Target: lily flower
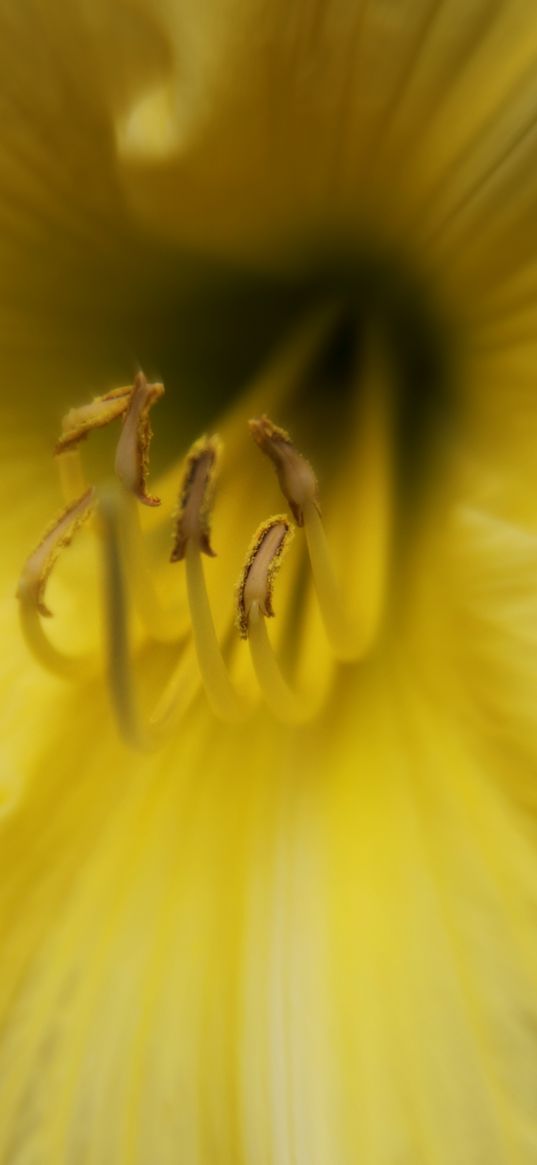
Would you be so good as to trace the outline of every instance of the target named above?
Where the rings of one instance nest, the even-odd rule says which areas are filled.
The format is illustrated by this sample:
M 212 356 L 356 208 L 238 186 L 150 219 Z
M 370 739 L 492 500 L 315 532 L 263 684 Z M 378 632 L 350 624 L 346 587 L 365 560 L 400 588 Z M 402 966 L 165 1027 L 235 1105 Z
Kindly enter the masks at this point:
M 168 1165 L 531 1165 L 537 1142 L 537 860 L 535 823 L 537 778 L 537 387 L 537 11 L 533 0 L 332 0 L 324 4 L 96 0 L 67 4 L 26 0 L 1 12 L 0 327 L 2 350 L 2 759 L 0 774 L 0 1161 L 6 1165 Z

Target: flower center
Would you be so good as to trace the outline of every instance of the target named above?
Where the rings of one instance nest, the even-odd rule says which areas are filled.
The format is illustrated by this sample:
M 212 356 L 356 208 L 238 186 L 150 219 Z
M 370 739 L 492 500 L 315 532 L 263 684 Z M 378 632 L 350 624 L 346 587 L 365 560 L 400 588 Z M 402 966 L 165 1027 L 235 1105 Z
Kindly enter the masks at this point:
M 343 596 L 323 520 L 316 469 L 288 431 L 264 412 L 248 420 L 253 443 L 273 465 L 281 493 L 300 532 L 326 638 L 336 659 L 349 662 L 364 659 L 374 643 L 383 618 L 399 490 L 401 433 L 410 426 L 411 448 L 422 412 L 404 389 L 406 379 L 416 390 L 417 357 L 403 328 L 407 354 L 396 359 L 377 318 L 366 335 L 355 324 L 355 313 L 332 307 L 321 309 L 280 353 L 270 371 L 271 407 L 281 405 L 292 416 L 314 418 L 318 441 L 320 408 L 327 417 L 321 442 L 323 479 L 341 473 L 354 458 L 359 471 L 351 490 L 343 488 L 343 508 L 348 515 L 346 540 L 361 539 L 362 576 L 350 610 Z M 139 718 L 133 682 L 133 654 L 130 642 L 129 594 L 132 589 L 152 629 L 167 621 L 153 590 L 136 507 L 159 507 L 159 499 L 148 493 L 150 411 L 164 393 L 163 385 L 150 383 L 140 372 L 131 386 L 112 390 L 67 414 L 56 449 L 67 505 L 25 563 L 18 589 L 23 630 L 31 650 L 47 668 L 64 676 L 84 675 L 92 662 L 59 653 L 47 635 L 44 621 L 50 614 L 45 602 L 46 582 L 56 558 L 82 526 L 93 525 L 103 562 L 103 609 L 109 686 L 119 726 L 128 743 L 143 747 L 158 743 L 169 728 L 173 710 L 185 710 L 197 692 L 195 682 L 185 694 L 183 659 L 186 648 L 181 638 L 178 664 L 148 719 Z M 239 689 L 231 674 L 216 631 L 207 589 L 202 555 L 212 557 L 211 522 L 218 463 L 225 460 L 226 448 L 216 436 L 196 440 L 187 457 L 178 494 L 171 559 L 185 574 L 191 633 L 198 673 L 214 714 L 226 721 L 239 722 L 253 712 L 257 699 Z M 280 514 L 261 523 L 248 550 L 236 592 L 236 623 L 239 634 L 248 641 L 258 691 L 276 718 L 293 723 L 305 722 L 317 713 L 318 701 L 288 685 L 267 632 L 266 621 L 274 617 L 273 594 L 275 577 L 293 530 L 288 514 Z M 87 487 L 80 457 L 80 445 L 92 432 L 120 419 L 122 424 L 115 457 L 116 484 Z M 435 385 L 430 366 L 415 395 L 426 404 Z M 346 450 L 350 433 L 354 442 L 351 458 Z M 264 471 L 261 456 L 256 472 L 261 480 Z M 387 335 L 394 349 L 396 329 Z M 415 302 L 404 309 L 416 312 Z M 421 351 L 422 369 L 428 364 Z

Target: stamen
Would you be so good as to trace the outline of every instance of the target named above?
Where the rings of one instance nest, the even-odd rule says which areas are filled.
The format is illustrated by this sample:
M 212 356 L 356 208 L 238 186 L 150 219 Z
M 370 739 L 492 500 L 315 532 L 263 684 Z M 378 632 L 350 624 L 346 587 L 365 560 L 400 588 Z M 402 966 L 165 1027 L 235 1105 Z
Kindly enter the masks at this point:
M 210 544 L 210 520 L 212 508 L 214 473 L 220 450 L 220 443 L 218 437 L 208 438 L 204 437 L 195 442 L 188 454 L 179 501 L 179 506 L 175 521 L 175 529 L 174 542 L 171 557 L 172 562 L 181 561 L 185 556 L 187 544 L 190 540 L 194 541 L 205 554 L 211 557 L 216 556 Z
M 316 476 L 311 465 L 294 446 L 288 433 L 277 426 L 264 414 L 261 418 L 249 420 L 249 427 L 255 442 L 274 464 L 282 492 L 289 503 L 297 525 L 302 526 L 304 522 L 303 509 L 309 501 L 318 507 L 318 485 Z
M 67 507 L 84 493 L 88 487 L 83 468 L 79 450 L 74 447 L 61 455 L 56 457 L 62 494 Z
M 78 445 L 82 440 L 86 439 L 93 430 L 105 426 L 126 414 L 134 387 L 130 385 L 113 389 L 103 395 L 95 397 L 92 402 L 69 410 L 62 420 L 62 433 L 56 444 L 55 450 L 56 454 L 62 454 Z
M 310 465 L 295 448 L 287 434 L 276 426 L 266 417 L 250 422 L 250 428 L 256 442 L 276 465 L 281 488 L 304 528 L 313 578 L 322 619 L 331 648 L 339 660 L 350 661 L 363 657 L 371 645 L 378 626 L 384 593 L 389 519 L 389 476 L 390 454 L 389 428 L 384 399 L 377 383 L 366 387 L 360 426 L 360 447 L 357 458 L 363 469 L 360 493 L 355 502 L 357 512 L 365 499 L 364 511 L 360 525 L 361 537 L 369 552 L 364 554 L 364 573 L 357 620 L 352 619 L 345 610 L 334 570 L 318 501 L 316 476 Z
M 199 675 L 192 656 L 192 639 L 186 636 L 179 643 L 180 654 L 179 661 L 166 683 L 158 698 L 149 720 L 149 730 L 156 739 L 162 739 L 174 725 L 179 722 L 188 709 L 199 691 Z
M 120 730 L 126 742 L 136 748 L 147 749 L 149 742 L 138 715 L 135 698 L 129 648 L 128 605 L 121 551 L 121 526 L 120 519 L 121 501 L 112 489 L 100 497 L 99 514 L 101 519 L 103 546 L 103 584 L 107 669 L 112 701 Z
M 194 640 L 200 673 L 211 708 L 219 718 L 229 722 L 236 722 L 243 719 L 247 711 L 233 685 L 221 653 L 215 629 L 207 592 L 201 553 L 214 556 L 210 543 L 210 518 L 214 468 L 219 448 L 217 438 L 200 438 L 192 448 L 188 456 L 180 496 L 171 561 L 186 560 L 187 592 Z
M 267 617 L 273 617 L 272 595 L 275 576 L 292 534 L 292 529 L 286 515 L 279 515 L 264 523 L 256 533 L 248 554 L 237 592 L 238 625 L 241 636 L 248 639 L 253 666 L 260 689 L 267 703 L 277 718 L 286 723 L 302 723 L 314 716 L 314 709 L 290 688 L 283 676 L 268 637 L 265 621 Z
M 283 554 L 293 534 L 292 528 L 286 515 L 278 515 L 268 520 L 259 527 L 249 548 L 245 565 L 237 590 L 237 625 L 242 638 L 248 638 L 250 612 L 254 602 L 264 616 L 273 617 L 272 598 L 274 579 L 281 562 Z
M 313 505 L 306 505 L 304 512 L 305 533 L 313 578 L 320 610 L 327 636 L 334 654 L 343 661 L 355 659 L 362 653 L 357 647 L 357 637 L 356 628 L 347 616 L 342 604 L 339 588 L 333 567 L 323 522 L 318 510 Z
M 52 613 L 46 605 L 44 599 L 48 578 L 61 550 L 68 546 L 77 530 L 90 514 L 95 504 L 95 491 L 89 488 L 81 497 L 67 507 L 49 527 L 38 545 L 26 561 L 21 574 L 17 590 L 17 597 L 24 602 L 32 602 L 43 617 L 50 617 Z
M 16 593 L 19 600 L 21 624 L 24 636 L 31 651 L 41 664 L 51 671 L 62 676 L 78 676 L 86 670 L 86 662 L 65 656 L 54 647 L 45 634 L 40 619 L 51 617 L 51 612 L 45 602 L 46 586 L 51 572 L 60 552 L 70 544 L 75 534 L 93 511 L 95 503 L 95 491 L 89 488 L 81 497 L 66 507 L 45 533 L 39 544 L 27 560 L 22 571 Z
M 156 641 L 165 643 L 176 642 L 178 638 L 176 618 L 162 607 L 147 560 L 147 553 L 140 521 L 140 514 L 137 501 L 132 495 L 123 490 L 122 523 L 122 531 L 129 576 L 133 591 L 133 596 L 137 611 L 149 634 Z
M 163 743 L 174 720 L 184 713 L 194 697 L 198 682 L 187 654 L 181 654 L 178 663 L 157 700 L 146 726 L 140 717 L 135 691 L 129 628 L 129 608 L 123 544 L 125 511 L 127 500 L 124 494 L 113 488 L 102 494 L 99 505 L 102 533 L 104 614 L 105 618 L 107 671 L 113 706 L 122 737 L 129 746 L 144 751 L 151 750 Z M 186 645 L 181 641 L 179 646 L 181 653 Z
M 188 540 L 185 553 L 188 598 L 196 653 L 201 676 L 209 703 L 215 715 L 227 722 L 234 723 L 242 721 L 247 714 L 248 710 L 241 700 L 232 683 L 221 653 L 214 625 L 206 587 L 203 565 L 199 547 L 194 540 Z
M 284 679 L 268 636 L 265 618 L 257 602 L 253 602 L 250 610 L 248 639 L 253 666 L 260 689 L 269 707 L 278 720 L 288 724 L 302 724 L 312 719 L 317 709 L 294 692 Z
M 92 432 L 129 413 L 126 436 L 124 427 L 118 443 L 117 455 L 122 473 L 129 473 L 128 459 L 134 457 L 137 467 L 142 459 L 142 482 L 144 484 L 150 435 L 147 417 L 148 410 L 164 391 L 161 385 L 148 385 L 141 373 L 135 380 L 134 385 L 116 388 L 96 398 L 89 404 L 70 410 L 63 419 L 63 433 L 56 447 L 57 461 L 62 489 L 66 502 L 70 502 L 82 492 L 85 480 L 78 444 Z M 154 639 L 168 641 L 177 637 L 160 605 L 146 563 L 139 518 L 133 495 L 128 493 L 130 504 L 123 507 L 125 543 L 129 559 L 129 572 L 141 616 Z M 158 504 L 158 499 L 147 499 L 151 505 Z
M 361 565 L 356 614 L 351 618 L 343 607 L 322 521 L 313 507 L 307 507 L 305 513 L 305 532 L 318 601 L 327 633 L 335 654 L 342 660 L 355 660 L 364 657 L 370 649 L 378 632 L 385 604 L 393 515 L 393 434 L 392 389 L 389 371 L 371 342 L 363 375 L 354 424 L 355 440 L 351 455 L 354 468 L 351 480 L 354 537 L 358 537 Z
M 145 726 L 140 721 L 134 689 L 129 641 L 128 582 L 132 585 L 141 615 L 155 638 L 170 639 L 146 563 L 136 499 L 152 507 L 161 503 L 146 492 L 151 434 L 149 415 L 152 406 L 164 393 L 162 384 L 150 384 L 140 372 L 131 387 L 118 388 L 67 414 L 56 449 L 63 488 L 68 504 L 27 560 L 17 589 L 23 632 L 34 655 L 54 673 L 76 677 L 88 673 L 87 661 L 66 657 L 48 640 L 41 621 L 51 614 L 45 602 L 46 583 L 57 557 L 98 503 L 104 570 L 104 599 L 109 683 L 117 718 L 125 740 L 144 749 L 158 743 L 173 711 L 183 713 L 199 690 L 199 677 L 191 663 L 194 650 L 210 707 L 224 721 L 240 722 L 249 710 L 233 684 L 219 646 L 206 587 L 202 554 L 213 557 L 210 528 L 214 472 L 220 447 L 217 437 L 198 440 L 188 455 L 175 522 L 171 562 L 185 560 L 187 597 L 191 617 L 192 639 L 179 638 L 180 659 Z M 359 549 L 362 560 L 358 620 L 349 619 L 343 607 L 320 514 L 317 479 L 312 466 L 294 446 L 289 434 L 264 415 L 249 422 L 254 440 L 274 464 L 282 490 L 299 526 L 304 526 L 315 587 L 324 624 L 335 654 L 342 659 L 356 659 L 365 654 L 377 629 L 383 604 L 390 542 L 392 494 L 391 469 L 392 440 L 390 399 L 372 378 L 358 395 L 361 412 L 351 481 L 345 492 L 346 507 L 352 506 L 350 528 L 360 531 Z M 237 591 L 238 625 L 241 636 L 248 639 L 255 673 L 266 701 L 280 720 L 299 724 L 315 715 L 319 705 L 296 694 L 283 676 L 268 635 L 265 620 L 274 615 L 272 602 L 274 579 L 293 530 L 286 515 L 278 515 L 257 530 Z M 99 500 L 94 489 L 85 489 L 78 447 L 91 431 L 123 416 L 123 426 L 116 450 L 115 470 L 123 488 L 109 489 Z
M 146 486 L 149 464 L 149 448 L 152 435 L 149 418 L 150 408 L 164 395 L 164 387 L 161 383 L 150 384 L 141 371 L 135 378 L 124 419 L 122 432 L 117 446 L 115 464 L 116 473 L 125 488 L 146 505 L 153 506 L 160 505 L 160 499 L 147 494 Z
M 67 505 L 81 495 L 86 486 L 79 445 L 94 430 L 100 428 L 121 417 L 125 417 L 137 385 L 137 380 L 134 385 L 120 387 L 94 399 L 90 404 L 71 409 L 62 420 L 63 433 L 56 446 L 56 461 L 58 466 L 62 491 Z M 146 563 L 142 536 L 137 508 L 134 497 L 129 493 L 128 498 L 132 504 L 124 506 L 124 530 L 126 549 L 129 559 L 129 576 L 133 584 L 136 602 L 141 616 L 153 638 L 165 642 L 176 639 L 176 629 L 170 627 L 170 621 L 162 610 Z M 157 391 L 155 398 L 159 395 L 160 386 L 150 386 Z

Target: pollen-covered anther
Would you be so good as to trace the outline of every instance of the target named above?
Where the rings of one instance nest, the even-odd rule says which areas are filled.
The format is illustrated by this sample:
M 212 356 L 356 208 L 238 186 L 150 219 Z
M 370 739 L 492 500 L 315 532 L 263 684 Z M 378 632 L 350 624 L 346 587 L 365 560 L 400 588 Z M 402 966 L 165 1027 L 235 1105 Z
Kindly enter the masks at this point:
M 123 426 L 116 450 L 115 466 L 116 474 L 126 489 L 141 502 L 150 506 L 160 506 L 160 499 L 147 493 L 146 486 L 149 467 L 149 450 L 152 433 L 149 417 L 150 408 L 164 395 L 164 386 L 160 383 L 149 383 L 141 371 L 135 378 L 124 419 Z
M 67 506 L 49 527 L 38 545 L 26 561 L 21 574 L 17 590 L 17 597 L 23 602 L 34 606 L 41 616 L 48 617 L 52 614 L 45 602 L 45 589 L 52 569 L 61 551 L 69 545 L 78 529 L 91 513 L 95 505 L 96 496 L 94 488 L 90 488 L 74 502 Z
M 59 455 L 73 449 L 82 441 L 86 439 L 93 430 L 104 427 L 118 418 L 125 417 L 133 390 L 133 385 L 117 387 L 102 395 L 95 397 L 90 403 L 70 409 L 62 419 L 62 433 L 55 446 L 55 453 Z
M 311 501 L 319 510 L 317 478 L 312 466 L 295 447 L 288 433 L 276 425 L 264 414 L 261 418 L 249 420 L 249 428 L 255 442 L 274 464 L 282 492 L 289 503 L 297 525 L 301 527 L 304 523 L 304 506 Z
M 249 549 L 245 565 L 237 590 L 237 625 L 242 638 L 248 638 L 250 615 L 254 604 L 263 616 L 273 617 L 272 595 L 275 576 L 293 533 L 293 529 L 286 515 L 278 515 L 268 520 L 259 527 Z
M 214 436 L 210 438 L 203 437 L 194 443 L 188 454 L 179 497 L 179 502 L 174 525 L 174 538 L 170 562 L 182 561 L 185 557 L 187 544 L 191 541 L 204 553 L 210 557 L 216 556 L 210 541 L 210 528 L 215 470 L 220 451 L 220 443 L 218 437 Z

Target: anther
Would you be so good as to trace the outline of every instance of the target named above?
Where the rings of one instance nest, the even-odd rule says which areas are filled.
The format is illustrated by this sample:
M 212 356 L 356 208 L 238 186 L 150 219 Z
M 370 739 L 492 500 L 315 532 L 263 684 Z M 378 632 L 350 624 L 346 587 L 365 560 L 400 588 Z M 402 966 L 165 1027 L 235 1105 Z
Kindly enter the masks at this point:
M 195 442 L 188 454 L 175 522 L 174 542 L 171 557 L 172 562 L 184 560 L 188 541 L 193 541 L 203 553 L 211 557 L 216 556 L 210 542 L 210 523 L 213 493 L 214 473 L 220 450 L 220 443 L 217 437 L 208 438 L 204 437 Z
M 272 601 L 274 579 L 293 532 L 286 515 L 279 515 L 262 524 L 256 533 L 248 553 L 244 569 L 237 590 L 237 622 L 241 636 L 248 639 L 252 662 L 261 693 L 275 716 L 283 722 L 293 724 L 304 723 L 314 715 L 316 710 L 311 703 L 293 691 L 282 674 L 267 633 L 266 618 L 274 616 Z
M 249 420 L 249 428 L 254 440 L 259 447 L 270 459 L 275 467 L 281 489 L 290 506 L 297 525 L 301 527 L 304 523 L 304 506 L 309 502 L 318 507 L 318 485 L 316 476 L 311 465 L 295 447 L 288 433 L 276 425 L 264 414 L 261 418 Z
M 132 583 L 135 601 L 143 621 L 152 637 L 161 641 L 177 640 L 176 629 L 161 607 L 147 564 L 137 505 L 141 490 L 148 505 L 157 505 L 159 500 L 145 497 L 145 482 L 150 434 L 147 414 L 150 407 L 165 392 L 162 385 L 148 385 L 143 374 L 139 374 L 132 385 L 112 389 L 87 404 L 69 410 L 62 420 L 62 434 L 56 445 L 55 451 L 62 491 L 67 504 L 82 494 L 86 485 L 79 444 L 94 431 L 122 418 L 127 422 L 120 435 L 117 450 L 118 468 L 126 487 L 127 496 L 122 511 L 125 552 L 129 561 L 129 576 Z
M 62 491 L 66 504 L 74 500 L 84 491 L 86 484 L 80 453 L 80 445 L 93 431 L 104 427 L 125 416 L 133 391 L 133 386 L 129 385 L 112 389 L 104 394 L 97 396 L 89 403 L 71 408 L 62 418 L 62 431 L 54 450 L 56 456 Z
M 95 397 L 90 403 L 70 409 L 62 419 L 62 433 L 56 444 L 55 453 L 58 455 L 74 448 L 82 441 L 86 439 L 92 431 L 105 426 L 117 419 L 125 416 L 134 387 L 130 385 L 113 389 L 102 395 Z
M 223 721 L 234 722 L 242 720 L 248 711 L 233 685 L 219 647 L 206 586 L 201 552 L 214 557 L 209 538 L 213 472 L 219 447 L 217 438 L 201 438 L 192 448 L 187 458 L 180 496 L 171 560 L 173 562 L 185 559 L 188 600 L 194 641 L 199 669 L 209 703 L 214 713 Z
M 53 567 L 61 551 L 69 545 L 78 530 L 91 514 L 95 505 L 95 491 L 89 488 L 81 497 L 66 507 L 55 521 L 50 525 L 37 547 L 28 558 L 22 570 L 17 589 L 22 630 L 28 646 L 32 653 L 40 663 L 55 674 L 71 677 L 83 674 L 87 669 L 86 661 L 66 656 L 56 649 L 45 634 L 41 620 L 52 615 L 45 601 L 46 586 Z
M 359 597 L 358 619 L 352 619 L 344 608 L 320 511 L 315 473 L 309 463 L 295 448 L 289 436 L 266 417 L 249 423 L 254 440 L 276 465 L 281 488 L 304 528 L 313 580 L 326 635 L 336 657 L 345 661 L 360 659 L 370 647 L 379 622 L 385 572 L 387 472 L 389 438 L 385 413 L 379 405 L 378 385 L 374 384 L 373 391 L 364 392 L 365 408 L 361 421 L 362 455 L 359 459 L 365 470 L 361 493 L 368 501 L 372 526 L 379 529 L 376 552 L 365 565 L 364 572 L 375 579 L 372 596 L 368 593 Z M 371 498 L 380 499 L 373 512 Z M 370 537 L 365 530 L 362 537 Z M 356 497 L 356 508 L 361 500 Z
M 31 602 L 42 617 L 50 617 L 52 613 L 46 605 L 45 600 L 46 585 L 52 569 L 62 549 L 68 546 L 78 529 L 91 513 L 95 503 L 95 490 L 90 488 L 74 502 L 67 506 L 48 528 L 36 548 L 28 558 L 22 570 L 17 589 L 17 597 L 24 602 Z
M 263 523 L 257 530 L 248 552 L 245 565 L 237 590 L 237 625 L 242 638 L 247 638 L 249 633 L 249 621 L 251 609 L 254 603 L 264 616 L 274 617 L 272 598 L 274 579 L 281 562 L 283 554 L 293 534 L 291 525 L 286 515 L 278 515 Z
M 149 448 L 152 435 L 149 417 L 150 408 L 164 395 L 164 386 L 159 383 L 149 383 L 143 373 L 139 372 L 135 378 L 134 383 L 125 413 L 122 430 L 116 451 L 115 468 L 118 477 L 126 489 L 143 503 L 150 506 L 160 505 L 160 499 L 147 494 L 146 486 L 149 464 Z

